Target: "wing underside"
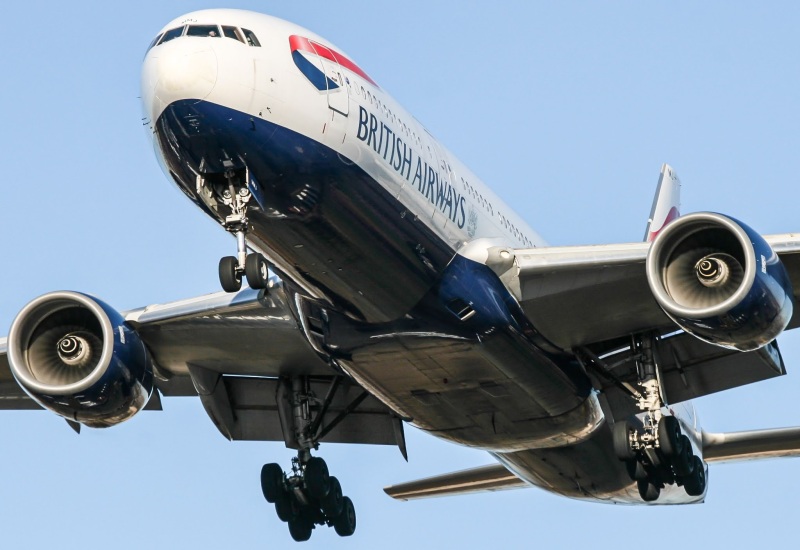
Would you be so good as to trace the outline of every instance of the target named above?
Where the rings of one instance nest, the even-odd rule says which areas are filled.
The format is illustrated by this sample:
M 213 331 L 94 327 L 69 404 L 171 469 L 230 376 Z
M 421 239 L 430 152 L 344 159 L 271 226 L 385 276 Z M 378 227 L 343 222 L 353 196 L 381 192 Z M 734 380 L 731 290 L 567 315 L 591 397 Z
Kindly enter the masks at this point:
M 291 411 L 286 410 L 286 379 L 301 375 L 307 378 L 311 391 L 326 408 L 318 424 L 319 441 L 332 442 L 398 445 L 405 454 L 402 421 L 385 405 L 330 366 L 312 349 L 293 315 L 283 285 L 275 281 L 268 290 L 259 292 L 247 290 L 234 294 L 220 293 L 143 308 L 125 313 L 126 322 L 137 332 L 149 350 L 155 362 L 156 390 L 146 409 L 161 410 L 161 396 L 198 396 L 207 413 L 222 435 L 232 440 L 284 441 L 290 448 L 298 447 L 291 425 Z M 6 339 L 0 339 L 0 410 L 33 410 L 41 408 L 21 388 L 13 377 L 8 364 Z

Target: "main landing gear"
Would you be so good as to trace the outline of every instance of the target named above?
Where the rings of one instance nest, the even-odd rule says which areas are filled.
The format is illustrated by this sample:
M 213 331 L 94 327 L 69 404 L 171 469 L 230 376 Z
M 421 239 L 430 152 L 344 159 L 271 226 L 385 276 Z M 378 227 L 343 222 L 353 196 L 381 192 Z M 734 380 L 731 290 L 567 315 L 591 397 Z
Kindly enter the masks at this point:
M 629 476 L 636 481 L 640 496 L 646 503 L 659 499 L 661 490 L 667 485 L 676 484 L 683 487 L 689 496 L 700 496 L 706 491 L 706 479 L 705 466 L 701 458 L 694 454 L 690 439 L 684 434 L 676 417 L 662 414 L 663 401 L 653 352 L 655 337 L 649 336 L 635 337 L 632 345 L 637 357 L 637 370 L 639 374 L 639 385 L 643 390 L 638 396 L 638 407 L 645 413 L 643 426 L 625 420 L 617 422 L 613 430 L 614 449 L 618 458 L 625 463 Z
M 293 458 L 290 472 L 285 473 L 279 465 L 274 463 L 264 465 L 261 472 L 261 488 L 266 500 L 275 505 L 276 513 L 281 521 L 288 523 L 290 534 L 295 541 L 307 541 L 315 527 L 325 525 L 334 528 L 337 534 L 343 537 L 350 536 L 356 531 L 356 515 L 352 500 L 344 495 L 339 480 L 329 474 L 328 467 L 322 458 L 311 455 L 311 450 L 318 449 L 320 440 L 344 418 L 348 410 L 354 409 L 366 397 L 366 392 L 355 399 L 341 414 L 323 426 L 323 420 L 340 384 L 340 377 L 332 381 L 325 398 L 321 400 L 314 395 L 308 377 L 298 376 L 286 380 L 279 390 L 279 402 L 287 404 L 284 410 L 279 404 L 279 412 L 282 416 L 282 424 L 290 425 L 292 433 L 287 445 L 298 449 L 297 457 Z
M 228 184 L 221 197 L 224 204 L 231 208 L 231 214 L 227 216 L 223 225 L 227 231 L 235 235 L 237 243 L 237 256 L 227 256 L 220 259 L 219 266 L 219 277 L 222 288 L 227 292 L 236 292 L 240 290 L 242 285 L 242 275 L 246 276 L 248 284 L 252 289 L 262 289 L 267 287 L 269 277 L 268 272 L 268 265 L 264 257 L 258 253 L 247 254 L 246 233 L 248 228 L 247 205 L 252 197 L 250 191 L 246 185 L 237 184 L 236 173 L 231 170 L 224 173 Z
M 325 525 L 332 526 L 338 535 L 345 537 L 354 534 L 356 526 L 356 515 L 352 500 L 343 494 L 341 485 L 336 477 L 330 476 L 325 461 L 319 457 L 313 457 L 306 451 L 302 451 L 292 461 L 291 473 L 285 474 L 278 464 L 273 463 L 264 465 L 261 472 L 261 484 L 263 495 L 268 502 L 273 503 L 280 521 L 287 522 L 291 536 L 297 542 L 309 540 L 316 525 Z

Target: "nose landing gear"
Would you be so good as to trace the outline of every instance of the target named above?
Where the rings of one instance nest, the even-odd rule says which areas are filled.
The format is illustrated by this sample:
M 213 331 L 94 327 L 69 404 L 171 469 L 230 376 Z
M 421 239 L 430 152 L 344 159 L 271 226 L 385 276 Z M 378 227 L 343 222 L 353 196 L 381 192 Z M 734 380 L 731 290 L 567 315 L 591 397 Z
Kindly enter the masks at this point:
M 227 256 L 220 259 L 219 266 L 219 278 L 222 288 L 227 292 L 238 292 L 241 288 L 243 274 L 247 279 L 248 285 L 254 289 L 262 289 L 267 287 L 269 275 L 267 262 L 261 254 L 257 253 L 247 254 L 246 235 L 248 229 L 247 206 L 252 196 L 247 186 L 237 185 L 236 173 L 232 170 L 225 173 L 228 185 L 222 193 L 222 203 L 231 208 L 231 214 L 227 216 L 223 225 L 227 231 L 235 235 L 237 243 L 237 256 Z

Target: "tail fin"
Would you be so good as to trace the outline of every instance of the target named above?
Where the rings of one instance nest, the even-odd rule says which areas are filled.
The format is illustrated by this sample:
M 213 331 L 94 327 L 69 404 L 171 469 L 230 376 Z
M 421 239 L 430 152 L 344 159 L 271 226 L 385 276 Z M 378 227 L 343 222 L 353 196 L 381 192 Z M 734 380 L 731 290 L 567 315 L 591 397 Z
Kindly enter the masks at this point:
M 677 175 L 669 164 L 663 164 L 646 231 L 644 238 L 645 242 L 651 242 L 662 229 L 671 221 L 680 216 L 680 181 Z

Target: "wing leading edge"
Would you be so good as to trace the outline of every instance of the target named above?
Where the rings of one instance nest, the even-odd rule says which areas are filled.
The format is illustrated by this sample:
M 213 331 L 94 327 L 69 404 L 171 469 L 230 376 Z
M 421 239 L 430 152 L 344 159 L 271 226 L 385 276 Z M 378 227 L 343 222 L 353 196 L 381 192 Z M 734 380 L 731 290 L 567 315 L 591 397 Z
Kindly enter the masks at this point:
M 133 310 L 123 314 L 125 320 L 147 346 L 154 360 L 156 388 L 146 409 L 161 410 L 161 396 L 198 396 L 210 418 L 223 436 L 232 440 L 283 441 L 291 448 L 296 448 L 294 431 L 290 428 L 291 411 L 284 410 L 286 379 L 292 376 L 306 376 L 316 395 L 329 397 L 323 421 L 319 424 L 320 441 L 327 442 L 397 445 L 405 455 L 405 445 L 402 421 L 386 406 L 360 387 L 333 369 L 311 348 L 292 312 L 287 294 L 279 281 L 274 280 L 266 291 L 245 290 L 236 294 L 218 293 Z M 0 410 L 19 410 L 42 409 L 22 389 L 11 374 L 7 355 L 8 341 L 4 337 L 0 341 Z
M 501 277 L 520 302 L 527 315 L 537 329 L 552 342 L 564 350 L 621 337 L 637 332 L 674 328 L 672 321 L 663 313 L 648 286 L 645 268 L 650 243 L 624 243 L 605 245 L 554 247 L 510 250 L 514 263 L 507 262 Z M 763 237 L 780 258 L 790 277 L 796 302 L 800 303 L 800 232 Z M 800 327 L 800 306 L 795 311 L 788 328 Z M 494 269 L 490 259 L 495 255 L 490 252 L 488 265 Z

